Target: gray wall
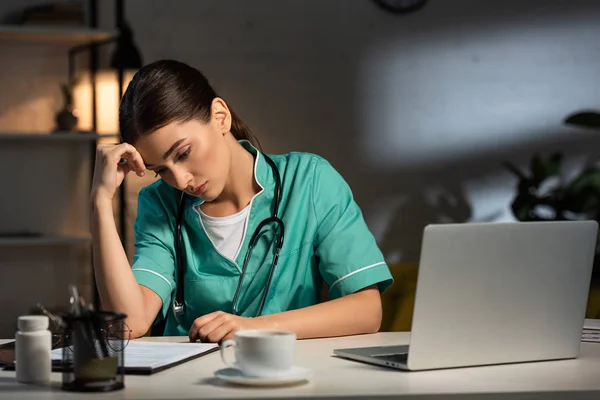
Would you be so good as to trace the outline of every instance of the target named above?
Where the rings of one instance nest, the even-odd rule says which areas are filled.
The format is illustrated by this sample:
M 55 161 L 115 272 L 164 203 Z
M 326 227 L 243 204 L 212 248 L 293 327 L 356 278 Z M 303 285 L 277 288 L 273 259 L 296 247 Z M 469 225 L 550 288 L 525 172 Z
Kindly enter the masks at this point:
M 589 0 L 507 0 L 500 2 L 469 0 L 434 0 L 417 14 L 400 17 L 382 11 L 370 0 L 277 0 L 205 0 L 169 1 L 129 0 L 126 10 L 146 62 L 167 58 L 180 59 L 204 71 L 221 94 L 257 133 L 266 152 L 311 151 L 328 158 L 349 182 L 371 228 L 390 262 L 417 261 L 421 230 L 427 222 L 512 220 L 509 205 L 516 181 L 500 167 L 506 158 L 525 164 L 533 152 L 565 151 L 570 167 L 577 167 L 586 155 L 595 155 L 600 137 L 561 125 L 562 118 L 573 110 L 600 106 L 600 51 L 600 2 Z M 66 79 L 66 46 L 28 46 L 0 43 L 0 131 L 47 131 L 53 128 L 54 113 L 62 106 L 58 84 Z M 0 248 L 0 253 L 10 265 L 0 263 L 2 278 L 18 273 L 22 279 L 13 278 L 15 288 L 37 275 L 20 266 L 14 249 Z M 44 1 L 2 0 L 0 14 Z M 128 181 L 130 210 L 135 210 L 137 189 L 146 182 L 132 176 Z M 48 262 L 48 274 L 68 280 L 78 271 L 62 270 Z M 111 1 L 102 1 L 101 25 L 111 27 Z M 5 178 L 13 168 L 27 167 L 26 158 L 21 165 L 4 166 Z M 65 300 L 62 290 L 56 299 Z M 15 213 L 29 212 L 10 208 Z
M 595 88 L 600 76 L 600 3 L 589 0 L 510 0 L 499 2 L 471 0 L 431 0 L 429 5 L 416 14 L 401 17 L 385 13 L 370 0 L 257 1 L 162 1 L 130 0 L 126 9 L 146 62 L 164 58 L 184 60 L 206 73 L 222 95 L 258 134 L 266 151 L 278 153 L 296 150 L 316 152 L 331 160 L 351 185 L 370 225 L 390 261 L 416 261 L 420 247 L 420 231 L 425 224 L 438 221 L 512 220 L 509 206 L 515 180 L 500 167 L 504 159 L 526 162 L 534 151 L 564 150 L 572 163 L 595 147 L 600 139 L 581 131 L 561 126 L 561 119 L 572 110 L 600 105 L 600 92 Z

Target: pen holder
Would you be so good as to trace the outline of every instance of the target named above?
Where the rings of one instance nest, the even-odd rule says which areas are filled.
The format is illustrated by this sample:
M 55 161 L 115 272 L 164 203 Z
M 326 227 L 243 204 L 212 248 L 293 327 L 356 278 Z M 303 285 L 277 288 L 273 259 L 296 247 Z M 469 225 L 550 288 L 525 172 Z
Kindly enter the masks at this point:
M 124 388 L 124 349 L 129 340 L 129 333 L 124 322 L 125 314 L 110 312 L 93 312 L 77 316 L 69 315 L 64 317 L 65 324 L 62 355 L 63 372 L 62 381 L 62 389 L 67 391 L 90 392 L 100 392 L 118 390 Z

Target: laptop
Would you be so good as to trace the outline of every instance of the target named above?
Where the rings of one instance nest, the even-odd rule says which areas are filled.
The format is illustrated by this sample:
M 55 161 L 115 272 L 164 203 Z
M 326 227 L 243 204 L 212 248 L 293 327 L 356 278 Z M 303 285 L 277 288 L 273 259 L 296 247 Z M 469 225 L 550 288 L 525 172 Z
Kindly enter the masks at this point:
M 342 358 L 411 371 L 575 358 L 579 355 L 580 344 L 596 245 L 598 225 L 595 221 L 553 221 L 547 222 L 467 223 L 428 225 L 424 230 L 409 346 L 392 346 L 336 349 L 333 353 Z

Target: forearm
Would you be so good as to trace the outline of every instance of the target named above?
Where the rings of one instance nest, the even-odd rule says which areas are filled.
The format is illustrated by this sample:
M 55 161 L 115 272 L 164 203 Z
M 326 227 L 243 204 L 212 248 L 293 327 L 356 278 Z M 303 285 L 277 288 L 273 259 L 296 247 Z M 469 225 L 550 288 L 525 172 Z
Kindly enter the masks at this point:
M 150 325 L 145 316 L 145 303 L 142 291 L 134 276 L 118 234 L 113 215 L 112 202 L 108 199 L 92 198 L 91 202 L 92 210 L 91 226 L 92 230 L 94 270 L 95 279 L 103 309 L 121 312 L 127 315 L 127 323 L 135 336 L 145 333 Z
M 295 332 L 298 339 L 341 336 L 377 332 L 380 328 L 382 313 L 380 293 L 376 287 L 372 286 L 362 291 L 329 301 L 301 309 L 258 317 L 265 326 L 275 329 L 283 329 Z

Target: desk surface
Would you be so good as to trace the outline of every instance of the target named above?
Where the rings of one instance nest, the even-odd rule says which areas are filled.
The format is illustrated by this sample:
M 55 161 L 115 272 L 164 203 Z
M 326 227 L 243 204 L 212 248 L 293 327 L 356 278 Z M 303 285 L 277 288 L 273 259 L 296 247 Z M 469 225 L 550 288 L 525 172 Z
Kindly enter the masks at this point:
M 408 333 L 380 333 L 372 335 L 366 335 L 329 339 L 304 340 L 297 342 L 296 365 L 313 369 L 313 377 L 310 382 L 297 386 L 278 388 L 256 388 L 226 385 L 213 376 L 214 371 L 225 367 L 218 353 L 212 353 L 200 358 L 149 376 L 125 375 L 125 390 L 100 394 L 86 394 L 85 398 L 128 399 L 162 399 L 285 398 L 332 398 L 340 396 L 347 398 L 412 399 L 456 398 L 479 399 L 515 398 L 524 399 L 600 399 L 600 343 L 582 343 L 579 359 L 416 372 L 405 372 L 346 360 L 333 356 L 333 349 L 338 348 L 381 345 L 408 344 Z M 51 387 L 16 384 L 14 371 L 0 371 L 0 396 L 3 400 L 22 399 L 69 399 L 80 398 L 81 394 L 60 391 L 61 377 L 60 373 L 53 373 Z M 146 338 L 153 340 L 186 341 L 184 337 L 166 338 Z

